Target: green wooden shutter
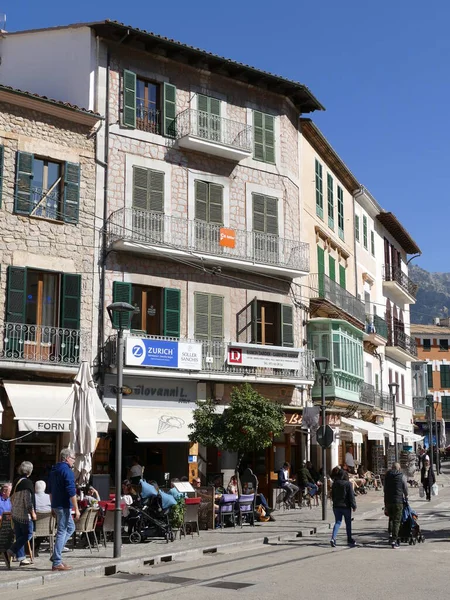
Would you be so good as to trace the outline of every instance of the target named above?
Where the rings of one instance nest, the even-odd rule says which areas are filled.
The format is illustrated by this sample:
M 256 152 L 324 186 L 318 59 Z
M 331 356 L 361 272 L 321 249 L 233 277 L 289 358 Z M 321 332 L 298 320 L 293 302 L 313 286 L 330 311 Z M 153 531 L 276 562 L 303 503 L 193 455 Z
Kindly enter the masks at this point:
M 216 341 L 223 341 L 224 309 L 224 299 L 222 296 L 214 295 L 210 295 L 210 323 L 209 327 L 210 335 L 210 339 Z
M 278 202 L 277 198 L 270 197 L 266 197 L 265 200 L 266 216 L 266 220 L 265 229 L 266 233 L 274 235 L 278 235 Z
M 196 292 L 194 295 L 194 308 L 195 318 L 194 327 L 195 329 L 194 336 L 196 340 L 209 340 L 209 294 Z
M 254 139 L 254 158 L 257 160 L 264 161 L 264 140 L 263 117 L 263 113 L 257 111 L 253 111 L 253 117 Z
M 164 306 L 163 329 L 163 335 L 166 336 L 180 338 L 181 297 L 181 289 L 164 288 Z
M 369 248 L 368 247 L 368 225 L 367 218 L 364 214 L 363 219 L 363 244 L 365 249 Z
M 341 288 L 346 289 L 346 270 L 344 266 L 343 265 L 339 265 L 339 281 Z
M 22 152 L 17 152 L 17 165 L 16 180 L 14 204 L 14 212 L 20 214 L 29 215 L 33 207 L 31 195 L 31 188 L 33 176 L 33 154 Z
M 147 210 L 148 208 L 148 183 L 149 179 L 148 174 L 148 169 L 135 166 L 133 168 L 133 196 L 132 201 L 133 207 L 138 209 Z
M 26 268 L 18 267 L 8 266 L 6 299 L 7 297 L 6 322 L 23 324 L 25 323 L 26 303 L 26 293 L 27 277 Z
M 336 271 L 335 266 L 336 268 L 335 259 L 331 256 L 329 256 L 329 278 L 333 281 L 337 280 L 336 279 Z
M 316 213 L 319 217 L 323 219 L 323 189 L 322 170 L 322 166 L 316 158 L 315 163 L 315 180 L 316 202 Z
M 328 172 L 327 177 L 327 189 L 328 211 L 328 226 L 334 230 L 334 197 L 333 178 Z
M 66 162 L 64 170 L 64 197 L 62 221 L 69 223 L 78 223 L 79 217 L 80 191 L 80 165 L 75 163 Z
M 123 125 L 130 128 L 136 128 L 136 74 L 128 70 L 124 70 L 123 77 Z
M 62 330 L 61 335 L 61 345 L 60 352 L 63 363 L 78 364 L 80 357 L 81 339 L 80 324 L 81 302 L 81 275 L 77 274 L 62 274 L 61 283 L 61 317 L 60 322 Z
M 62 274 L 61 297 L 61 327 L 71 329 L 80 330 L 81 297 L 81 275 L 77 274 Z
M 149 195 L 148 210 L 155 212 L 164 212 L 164 179 L 165 175 L 164 172 L 161 172 L 149 169 L 148 171 L 149 183 L 148 187 L 149 189 Z
M 338 205 L 338 233 L 340 238 L 344 240 L 344 206 L 343 189 L 339 186 L 337 187 Z
M 360 219 L 358 215 L 355 215 L 355 235 L 356 241 L 360 242 Z
M 324 287 L 325 283 L 324 279 L 325 269 L 325 254 L 324 249 L 317 245 L 318 268 L 318 287 L 319 297 L 324 298 Z
M 294 346 L 294 338 L 293 315 L 293 309 L 292 305 L 283 304 L 281 307 L 281 346 L 292 347 Z
M 164 117 L 163 124 L 164 124 L 163 131 L 164 135 L 168 137 L 176 137 L 176 87 L 173 85 L 165 82 L 163 92 L 164 113 Z
M 253 231 L 265 233 L 265 196 L 258 194 L 252 194 L 253 202 Z
M 207 183 L 199 180 L 195 180 L 195 219 L 207 222 L 208 218 L 208 198 L 209 192 Z
M 208 222 L 218 224 L 223 224 L 223 186 L 218 185 L 210 183 L 209 186 L 209 217 Z
M 113 281 L 113 302 L 125 302 L 131 304 L 132 296 L 132 284 L 118 281 Z M 123 313 L 113 312 L 113 328 L 118 329 L 122 326 L 121 329 L 131 329 L 131 322 L 132 314 L 128 313 Z
M 3 182 L 3 178 L 4 158 L 4 146 L 1 145 L 0 148 L 0 209 L 2 205 L 2 200 Z
M 259 111 L 253 111 L 254 143 L 254 159 L 270 163 L 275 163 L 275 139 L 274 135 L 275 119 L 272 115 L 268 115 Z
M 257 314 L 258 308 L 258 302 L 256 297 L 252 300 L 251 307 L 251 339 L 250 343 L 256 344 L 257 342 L 257 331 L 258 323 L 257 319 L 258 313 Z
M 198 94 L 197 99 L 197 107 L 198 111 L 207 113 L 209 108 L 208 97 L 204 95 L 200 94 Z
M 428 363 L 427 366 L 427 384 L 428 389 L 433 389 L 433 367 L 431 363 Z
M 275 163 L 275 145 L 274 128 L 275 120 L 273 116 L 265 114 L 264 117 L 264 150 L 265 156 L 264 161 L 270 163 Z

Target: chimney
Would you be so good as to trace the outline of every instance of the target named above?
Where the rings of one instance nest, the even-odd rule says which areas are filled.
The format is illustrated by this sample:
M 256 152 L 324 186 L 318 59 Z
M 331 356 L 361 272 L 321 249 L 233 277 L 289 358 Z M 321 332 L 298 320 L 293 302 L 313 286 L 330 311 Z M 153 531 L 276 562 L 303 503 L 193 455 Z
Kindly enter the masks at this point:
M 433 323 L 435 326 L 439 326 L 441 325 L 440 321 L 440 318 L 433 318 Z

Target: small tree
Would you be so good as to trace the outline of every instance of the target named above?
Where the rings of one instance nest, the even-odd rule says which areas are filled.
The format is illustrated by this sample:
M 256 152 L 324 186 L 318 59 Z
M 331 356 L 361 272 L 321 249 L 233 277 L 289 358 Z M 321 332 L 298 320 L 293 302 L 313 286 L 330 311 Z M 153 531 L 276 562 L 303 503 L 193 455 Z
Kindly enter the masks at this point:
M 190 440 L 206 446 L 213 446 L 219 449 L 238 453 L 238 458 L 236 468 L 236 474 L 244 454 L 251 451 L 261 450 L 271 446 L 273 437 L 278 435 L 284 430 L 284 414 L 281 408 L 259 393 L 247 383 L 241 386 L 233 388 L 229 405 L 222 414 L 216 414 L 213 400 L 202 402 L 194 412 L 194 422 L 190 425 L 192 432 L 189 436 Z

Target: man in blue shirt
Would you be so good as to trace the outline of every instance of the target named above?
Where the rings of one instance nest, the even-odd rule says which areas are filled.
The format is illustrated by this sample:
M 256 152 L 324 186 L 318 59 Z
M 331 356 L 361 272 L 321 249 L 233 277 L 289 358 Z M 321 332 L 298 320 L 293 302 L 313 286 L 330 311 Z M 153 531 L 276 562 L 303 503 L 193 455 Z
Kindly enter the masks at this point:
M 12 486 L 12 484 L 8 482 L 3 484 L 1 489 L 0 500 L 0 518 L 4 512 L 11 512 L 11 502 L 10 497 Z

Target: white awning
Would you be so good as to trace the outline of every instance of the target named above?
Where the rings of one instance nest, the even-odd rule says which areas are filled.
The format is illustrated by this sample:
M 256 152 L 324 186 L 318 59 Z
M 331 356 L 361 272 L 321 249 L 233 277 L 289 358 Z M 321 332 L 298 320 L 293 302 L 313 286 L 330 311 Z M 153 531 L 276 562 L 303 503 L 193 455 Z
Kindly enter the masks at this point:
M 362 434 L 360 431 L 356 431 L 355 429 L 342 429 L 342 427 L 339 431 L 339 435 L 340 439 L 346 441 L 350 441 L 356 444 L 361 444 L 363 443 L 363 439 Z
M 18 431 L 32 431 L 65 432 L 70 431 L 73 405 L 73 398 L 71 397 L 72 385 L 68 384 L 13 382 L 4 381 L 4 386 L 18 422 Z M 96 394 L 95 401 L 95 411 L 98 433 L 107 433 L 110 420 L 100 400 Z
M 412 433 L 404 431 L 400 432 L 403 437 L 404 442 L 411 443 L 422 442 L 424 438 L 424 436 L 422 436 Z
M 188 408 L 176 407 L 171 408 L 167 407 L 133 407 L 122 407 L 122 418 L 123 422 L 136 436 L 138 442 L 189 442 L 188 436 L 190 432 L 189 424 L 193 422 L 193 410 Z
M 372 423 L 367 422 L 359 419 L 355 419 L 351 418 L 341 417 L 341 422 L 345 424 L 350 425 L 354 428 L 367 434 L 368 440 L 384 441 L 385 431 L 378 426 Z

